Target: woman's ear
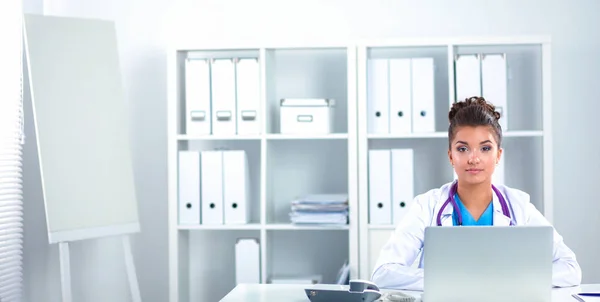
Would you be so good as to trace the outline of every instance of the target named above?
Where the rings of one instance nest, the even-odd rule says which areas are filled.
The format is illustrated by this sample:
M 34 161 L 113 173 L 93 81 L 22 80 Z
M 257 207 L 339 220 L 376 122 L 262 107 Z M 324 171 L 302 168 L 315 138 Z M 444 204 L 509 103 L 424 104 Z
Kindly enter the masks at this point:
M 453 166 L 453 164 L 452 153 L 450 149 L 448 151 L 448 156 L 450 164 Z
M 502 153 L 503 153 L 503 149 L 501 148 L 499 148 L 497 154 L 496 164 L 498 164 L 501 159 Z

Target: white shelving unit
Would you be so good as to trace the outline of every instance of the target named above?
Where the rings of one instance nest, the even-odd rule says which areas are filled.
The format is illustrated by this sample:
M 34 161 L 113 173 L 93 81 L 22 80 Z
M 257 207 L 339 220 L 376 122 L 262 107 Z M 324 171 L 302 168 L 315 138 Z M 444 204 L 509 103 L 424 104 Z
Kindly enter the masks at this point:
M 502 144 L 505 169 L 505 184 L 528 192 L 534 205 L 551 221 L 553 213 L 552 182 L 551 89 L 550 39 L 546 37 L 524 37 L 502 38 L 466 38 L 410 39 L 387 41 L 370 41 L 358 43 L 357 50 L 358 126 L 359 200 L 360 278 L 369 279 L 382 246 L 389 238 L 395 228 L 395 224 L 371 224 L 369 218 L 369 165 L 368 150 L 407 148 L 414 150 L 414 192 L 415 196 L 454 180 L 453 171 L 447 156 L 448 140 L 448 114 L 451 103 L 457 99 L 456 94 L 455 59 L 458 54 L 505 54 L 507 65 L 507 103 L 508 129 L 504 130 Z M 435 132 L 401 134 L 370 133 L 368 126 L 368 60 L 374 58 L 415 58 L 420 57 L 434 58 L 435 104 Z
M 327 45 L 187 45 L 171 49 L 168 54 L 168 93 L 169 249 L 170 301 L 217 301 L 235 286 L 234 248 L 237 238 L 251 237 L 259 239 L 261 251 L 261 283 L 269 283 L 272 276 L 321 274 L 325 283 L 334 282 L 336 274 L 345 261 L 349 261 L 351 278 L 369 279 L 381 245 L 389 238 L 394 225 L 371 225 L 369 220 L 368 149 L 410 148 L 414 149 L 414 193 L 419 194 L 453 180 L 453 174 L 447 158 L 447 116 L 450 105 L 455 99 L 454 59 L 457 54 L 505 52 L 508 64 L 508 128 L 503 137 L 506 184 L 531 193 L 532 201 L 552 222 L 552 160 L 550 66 L 550 39 L 546 37 L 447 38 L 403 39 L 383 41 L 361 41 Z M 260 65 L 260 133 L 251 135 L 187 135 L 185 125 L 185 102 L 184 71 L 186 58 L 232 58 L 249 56 L 258 58 Z M 182 150 L 209 150 L 215 148 L 245 150 L 248 156 L 251 188 L 251 207 L 250 223 L 239 225 L 180 225 L 178 218 L 178 152 Z M 412 57 L 433 57 L 435 66 L 435 131 L 424 133 L 396 134 L 376 134 L 367 132 L 367 59 L 376 58 Z M 325 135 L 292 135 L 279 133 L 279 102 L 281 98 L 332 98 L 336 100 L 334 133 Z M 349 224 L 341 226 L 300 226 L 289 223 L 290 200 L 309 193 L 347 193 L 349 198 Z
M 260 46 L 237 45 L 222 47 L 191 46 L 172 49 L 168 54 L 169 103 L 169 201 L 170 301 L 217 301 L 235 287 L 235 243 L 238 238 L 255 237 L 260 241 L 261 283 L 269 283 L 273 276 L 322 275 L 322 282 L 334 283 L 339 270 L 347 260 L 351 267 L 350 276 L 358 277 L 358 208 L 356 128 L 356 56 L 355 48 L 344 45 L 292 45 Z M 261 109 L 258 114 L 261 133 L 250 135 L 188 135 L 185 126 L 185 62 L 187 58 L 232 58 L 251 57 L 258 58 L 260 66 L 260 95 Z M 215 148 L 245 150 L 248 157 L 251 188 L 251 212 L 249 224 L 233 225 L 180 225 L 178 218 L 178 150 L 209 150 Z M 280 134 L 280 101 L 284 98 L 330 98 L 335 100 L 333 134 Z M 345 225 L 292 225 L 289 215 L 292 200 L 304 194 L 349 194 L 349 223 Z

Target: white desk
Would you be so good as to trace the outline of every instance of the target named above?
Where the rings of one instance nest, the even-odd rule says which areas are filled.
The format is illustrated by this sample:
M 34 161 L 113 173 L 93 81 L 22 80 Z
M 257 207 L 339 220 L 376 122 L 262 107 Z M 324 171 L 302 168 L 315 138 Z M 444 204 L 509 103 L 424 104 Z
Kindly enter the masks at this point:
M 226 296 L 220 302 L 278 302 L 282 301 L 291 302 L 310 302 L 303 289 L 309 286 L 305 285 L 300 285 L 294 284 L 290 285 L 282 284 L 243 284 L 237 286 Z M 600 284 L 587 284 L 577 287 L 552 289 L 552 302 L 577 302 L 577 300 L 571 296 L 571 294 L 581 292 L 600 292 Z M 339 285 L 330 285 L 320 284 L 313 287 L 328 288 L 343 288 Z M 420 301 L 421 292 L 403 291 L 406 293 L 413 295 L 418 298 L 417 301 Z M 387 291 L 383 288 L 382 292 Z

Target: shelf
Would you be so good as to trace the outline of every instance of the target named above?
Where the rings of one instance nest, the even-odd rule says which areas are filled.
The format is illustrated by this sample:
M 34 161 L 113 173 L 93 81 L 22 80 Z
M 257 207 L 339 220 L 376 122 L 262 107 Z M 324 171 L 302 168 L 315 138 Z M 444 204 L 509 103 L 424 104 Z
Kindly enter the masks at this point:
M 247 159 L 248 179 L 247 183 L 249 194 L 247 204 L 250 210 L 250 215 L 248 223 L 251 225 L 259 225 L 260 220 L 260 203 L 261 199 L 260 195 L 261 179 L 261 140 L 214 140 L 206 140 L 178 141 L 178 147 L 179 151 L 189 150 L 190 151 L 209 151 L 213 150 L 232 151 L 244 151 Z M 247 229 L 243 225 L 235 226 L 210 224 L 208 225 L 200 225 L 197 229 Z M 224 190 L 233 189 L 238 189 L 237 184 L 227 180 L 231 174 L 223 175 L 224 179 L 223 184 Z M 211 171 L 207 175 L 218 175 L 217 171 Z M 200 181 L 200 191 L 202 195 L 204 189 L 202 185 L 202 181 Z M 223 209 L 227 206 L 232 206 L 224 201 Z M 200 202 L 201 207 L 203 202 Z M 200 156 L 202 159 L 202 152 Z
M 414 162 L 416 167 L 413 172 L 413 177 L 414 194 L 422 193 L 439 186 L 452 180 L 453 176 L 452 166 L 449 162 L 447 153 L 448 147 L 448 140 L 447 139 L 416 139 L 412 140 L 406 139 L 382 139 L 370 140 L 365 143 L 368 148 L 364 151 L 368 153 L 363 156 L 364 160 L 368 161 L 368 155 L 371 150 L 413 149 L 414 154 Z M 366 179 L 368 182 L 368 173 Z
M 333 139 L 348 139 L 348 133 L 333 133 L 331 134 L 266 134 L 266 140 L 300 140 Z M 403 133 L 397 134 L 387 133 L 383 134 L 379 133 L 375 133 L 367 134 L 367 138 L 372 139 L 393 139 L 430 138 L 443 138 L 448 137 L 448 132 L 441 132 L 421 133 Z M 182 141 L 209 140 L 259 140 L 264 137 L 261 135 L 254 135 L 244 136 L 240 135 L 222 136 L 207 135 L 203 136 L 181 134 L 183 135 L 177 135 L 177 140 Z M 533 130 L 535 131 L 509 131 L 502 134 L 505 137 L 535 137 L 544 135 L 543 131 Z
M 543 131 L 509 131 L 504 133 L 503 132 L 503 137 L 541 137 L 545 134 L 544 133 Z
M 266 198 L 267 202 L 266 215 L 266 223 L 271 224 L 290 224 L 291 202 L 306 195 L 317 194 L 348 194 L 349 188 L 348 183 L 348 143 L 343 140 L 318 140 L 306 141 L 292 140 L 288 141 L 277 140 L 267 142 L 267 161 Z
M 267 240 L 270 245 L 267 277 L 297 275 L 295 276 L 318 275 L 322 275 L 322 283 L 329 284 L 335 284 L 338 272 L 349 256 L 349 242 L 347 232 L 329 231 L 301 232 L 286 231 L 272 231 L 267 233 Z
M 401 127 L 407 127 L 416 130 L 414 135 L 425 137 L 438 137 L 438 133 L 447 131 L 448 121 L 448 113 L 451 91 L 449 84 L 449 72 L 448 47 L 444 45 L 423 45 L 410 47 L 398 46 L 370 46 L 366 47 L 362 65 L 366 68 L 359 76 L 359 90 L 364 98 L 361 102 L 364 107 L 358 111 L 362 118 L 367 120 L 365 127 L 361 126 L 369 134 L 381 133 L 387 134 Z M 408 96 L 401 94 L 410 91 L 410 96 L 420 100 L 409 106 L 399 104 L 391 104 L 383 100 L 388 98 L 397 99 Z M 405 62 L 411 60 L 409 75 L 398 71 L 406 71 L 404 63 L 397 65 L 400 61 Z M 405 121 L 411 115 L 411 125 L 407 125 Z M 403 80 L 403 77 L 410 77 L 410 82 Z M 426 118 L 422 117 L 423 112 L 427 112 Z M 425 79 L 420 81 L 412 80 L 420 78 Z M 414 122 L 418 119 L 426 122 Z M 368 99 L 374 100 L 369 103 Z
M 396 226 L 394 225 L 379 225 L 369 224 L 368 227 L 369 229 L 374 230 L 395 230 Z
M 544 169 L 543 156 L 545 153 L 542 137 L 533 138 L 519 137 L 515 137 L 503 140 L 502 144 L 503 151 L 501 161 L 504 161 L 504 182 L 507 186 L 525 191 L 529 194 L 531 203 L 543 214 L 546 203 L 544 200 Z
M 495 99 L 496 95 L 488 95 L 482 92 L 484 98 L 498 106 L 505 107 L 501 110 L 506 117 L 499 119 L 505 131 L 524 130 L 543 130 L 544 109 L 543 80 L 542 45 L 514 44 L 516 45 L 457 45 L 453 47 L 454 56 L 460 56 L 464 55 L 471 57 L 476 54 L 480 58 L 481 78 L 485 77 L 483 73 L 486 55 L 495 54 L 503 54 L 506 66 L 506 84 L 503 89 L 506 97 L 504 101 Z M 463 99 L 464 95 L 460 96 L 457 88 L 455 99 Z M 493 75 L 498 76 L 499 70 Z
M 238 139 L 238 134 L 246 132 L 255 138 L 259 138 L 261 118 L 259 94 L 260 88 L 258 84 L 259 69 L 258 64 L 248 65 L 237 60 L 252 61 L 257 58 L 260 63 L 260 50 L 256 48 L 250 49 L 233 49 L 178 51 L 173 67 L 173 75 L 177 75 L 177 80 L 172 87 L 177 98 L 175 109 L 177 120 L 175 124 L 178 139 L 189 139 L 184 135 L 197 135 L 191 139 Z M 256 114 L 253 120 L 242 118 L 241 112 L 252 112 Z M 209 134 L 225 135 L 225 138 L 203 138 Z M 242 81 L 237 78 L 238 73 L 246 76 Z M 238 98 L 238 93 L 246 97 Z M 216 118 L 219 114 L 223 118 Z
M 275 134 L 259 135 L 239 136 L 235 135 L 227 136 L 217 136 L 209 135 L 205 136 L 183 135 L 177 135 L 177 140 L 182 141 L 189 141 L 212 140 L 260 140 L 264 138 L 268 140 L 300 140 L 341 139 L 347 139 L 349 134 L 343 133 L 333 133 L 331 134 Z
M 395 134 L 367 134 L 367 139 L 410 139 L 433 138 L 448 138 L 448 132 L 432 132 L 430 133 L 417 133 Z M 544 135 L 544 131 L 508 131 L 503 133 L 503 137 L 540 137 Z
M 445 132 L 432 132 L 430 133 L 417 133 L 395 134 L 367 134 L 367 138 L 372 139 L 401 139 L 424 138 L 447 138 L 449 133 Z
M 180 300 L 181 302 L 194 301 L 218 301 L 236 286 L 236 274 L 235 265 L 231 265 L 235 262 L 235 250 L 237 240 L 243 238 L 254 238 L 260 240 L 261 232 L 257 230 L 239 230 L 227 232 L 180 232 L 179 237 L 184 237 L 188 238 L 186 249 L 181 250 L 181 260 L 186 262 L 179 270 L 185 271 L 186 278 L 191 279 L 189 290 L 185 295 L 189 295 L 189 300 Z M 195 282 L 195 280 L 202 280 L 202 282 Z M 215 278 L 217 272 L 219 277 Z
M 169 93 L 169 195 L 171 300 L 184 302 L 195 300 L 216 301 L 235 286 L 235 241 L 243 237 L 256 238 L 260 243 L 260 283 L 267 283 L 272 276 L 323 275 L 323 283 L 334 282 L 339 269 L 346 260 L 350 260 L 351 278 L 369 278 L 382 247 L 390 238 L 399 223 L 369 224 L 369 150 L 410 149 L 414 151 L 413 197 L 453 180 L 454 171 L 448 159 L 448 109 L 457 97 L 455 61 L 460 55 L 506 53 L 507 73 L 507 107 L 501 106 L 508 127 L 503 126 L 502 157 L 506 185 L 529 192 L 533 205 L 552 220 L 552 139 L 549 80 L 549 40 L 528 37 L 486 38 L 404 39 L 354 45 L 310 45 L 225 48 L 213 46 L 209 49 L 195 48 L 192 52 L 181 49 L 173 52 L 170 58 Z M 178 225 L 178 163 L 177 150 L 245 150 L 248 158 L 251 213 L 248 224 L 222 225 Z M 186 105 L 185 74 L 186 58 L 258 58 L 259 81 L 251 84 L 260 91 L 256 128 L 238 127 L 234 130 L 216 132 L 196 131 L 186 125 L 186 110 L 195 104 Z M 400 58 L 433 58 L 433 86 L 422 82 L 414 87 L 427 87 L 427 95 L 415 99 L 428 99 L 433 91 L 433 104 L 414 110 L 382 105 L 383 109 L 373 110 L 367 101 L 373 77 L 386 77 L 384 73 L 369 76 L 369 59 L 387 59 L 388 81 L 399 83 Z M 349 194 L 349 224 L 339 225 L 290 223 L 291 201 L 311 194 Z M 323 98 L 335 100 L 330 133 L 292 133 L 282 122 L 291 121 L 289 107 L 281 108 L 281 100 L 288 98 Z M 414 119 L 405 133 L 398 133 L 400 118 L 408 113 L 433 119 L 433 126 L 415 126 Z M 373 116 L 389 118 L 387 125 L 372 127 Z M 224 272 L 224 281 L 212 278 L 216 270 Z M 399 96 L 403 85 L 396 85 L 393 95 Z M 393 63 L 394 76 L 389 80 L 389 66 Z M 426 60 L 410 60 L 412 77 L 413 63 Z M 253 120 L 246 114 L 246 121 Z
M 263 229 L 270 230 L 348 230 L 350 225 L 320 224 L 308 224 L 304 225 L 288 224 L 269 224 L 265 225 L 257 224 L 241 224 L 235 225 L 179 225 L 178 228 L 180 230 L 187 230 L 189 231 L 198 230 L 259 230 Z
M 178 141 L 183 141 L 216 140 L 258 140 L 262 139 L 262 135 L 250 135 L 246 136 L 240 135 L 231 135 L 227 136 L 211 135 L 200 136 L 196 135 L 177 135 L 176 137 Z
M 333 110 L 333 133 L 348 133 L 348 59 L 347 48 L 343 47 L 336 48 L 300 48 L 296 49 L 280 48 L 269 48 L 265 50 L 265 76 L 264 83 L 266 107 L 265 106 L 266 132 L 276 134 L 281 133 L 281 127 L 280 100 L 291 98 L 307 98 L 332 99 L 336 102 Z
M 412 149 L 414 153 L 413 178 L 413 197 L 439 187 L 454 179 L 454 171 L 448 160 L 448 115 L 449 105 L 466 96 L 457 96 L 459 90 L 461 94 L 482 95 L 503 113 L 500 122 L 503 128 L 502 153 L 501 161 L 504 174 L 504 184 L 528 193 L 534 206 L 551 220 L 552 212 L 552 151 L 550 147 L 552 143 L 550 105 L 551 95 L 548 78 L 550 78 L 549 40 L 513 37 L 509 39 L 496 38 L 439 40 L 425 42 L 416 40 L 400 40 L 396 43 L 390 41 L 383 43 L 363 43 L 358 50 L 358 144 L 359 170 L 364 171 L 359 178 L 360 221 L 359 230 L 360 278 L 369 278 L 382 247 L 392 235 L 398 224 L 370 224 L 370 210 L 369 155 L 371 150 Z M 415 121 L 414 104 L 406 105 L 406 100 L 414 96 L 414 91 L 407 97 L 408 86 L 413 90 L 416 86 L 402 85 L 402 79 L 414 74 L 413 64 L 407 76 L 406 62 L 394 59 L 421 57 L 434 58 L 434 102 L 433 127 L 429 123 L 427 129 Z M 482 87 L 479 92 L 469 92 L 468 85 L 457 85 L 458 79 L 469 78 L 467 73 L 456 71 L 456 57 L 478 54 L 480 72 L 485 58 L 493 58 L 486 64 L 488 73 L 498 77 L 504 75 L 499 71 L 490 73 L 491 68 L 499 68 L 496 57 L 489 54 L 504 54 L 506 65 L 506 91 L 484 82 L 482 74 L 472 73 L 473 80 L 479 77 Z M 412 119 L 407 123 L 407 113 L 412 113 Z M 369 99 L 376 100 L 376 104 L 368 103 Z M 393 98 L 390 86 L 395 88 Z M 403 129 L 403 133 L 391 133 Z M 389 81 L 382 84 L 378 79 Z M 388 98 L 388 103 L 384 103 L 383 98 Z M 420 131 L 414 130 L 416 124 Z
M 260 230 L 262 225 L 258 224 L 240 224 L 236 225 L 232 224 L 230 225 L 179 225 L 178 228 L 180 230 Z
M 318 140 L 339 139 L 347 139 L 349 134 L 341 133 L 334 133 L 332 134 L 268 134 L 267 137 L 268 140 Z
M 318 224 L 310 225 L 281 224 L 267 224 L 265 229 L 272 230 L 348 230 L 350 225 L 324 225 L 326 224 L 320 225 Z

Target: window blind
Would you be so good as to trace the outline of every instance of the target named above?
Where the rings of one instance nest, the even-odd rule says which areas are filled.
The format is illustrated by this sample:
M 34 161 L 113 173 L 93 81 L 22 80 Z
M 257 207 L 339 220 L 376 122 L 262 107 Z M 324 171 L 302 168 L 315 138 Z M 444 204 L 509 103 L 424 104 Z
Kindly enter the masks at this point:
M 22 101 L 22 65 L 22 1 L 10 1 L 0 1 L 0 39 L 2 47 L 0 47 L 0 298 L 0 302 L 20 301 L 22 294 L 22 273 L 23 227 L 22 174 L 22 146 L 24 142 L 23 130 L 24 120 Z

